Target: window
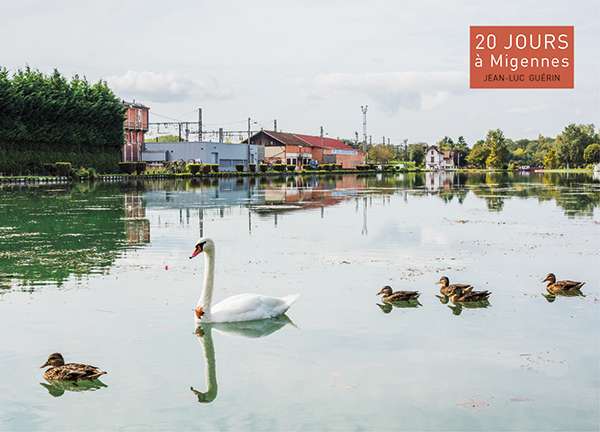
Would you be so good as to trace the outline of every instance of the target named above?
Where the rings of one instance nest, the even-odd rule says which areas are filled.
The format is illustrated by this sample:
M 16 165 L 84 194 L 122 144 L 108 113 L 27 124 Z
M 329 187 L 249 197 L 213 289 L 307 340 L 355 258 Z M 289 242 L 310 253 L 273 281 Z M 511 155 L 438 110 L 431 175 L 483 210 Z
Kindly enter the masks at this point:
M 288 165 L 291 164 L 291 159 L 289 158 L 288 157 L 287 162 Z
M 432 154 L 430 161 L 432 163 L 434 163 L 434 157 Z

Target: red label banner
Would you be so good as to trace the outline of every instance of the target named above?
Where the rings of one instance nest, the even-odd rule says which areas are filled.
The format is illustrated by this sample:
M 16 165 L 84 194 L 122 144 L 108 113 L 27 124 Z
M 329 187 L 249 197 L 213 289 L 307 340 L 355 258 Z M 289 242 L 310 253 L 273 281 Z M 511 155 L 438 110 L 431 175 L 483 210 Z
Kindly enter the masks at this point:
M 574 88 L 574 26 L 470 26 L 470 88 Z

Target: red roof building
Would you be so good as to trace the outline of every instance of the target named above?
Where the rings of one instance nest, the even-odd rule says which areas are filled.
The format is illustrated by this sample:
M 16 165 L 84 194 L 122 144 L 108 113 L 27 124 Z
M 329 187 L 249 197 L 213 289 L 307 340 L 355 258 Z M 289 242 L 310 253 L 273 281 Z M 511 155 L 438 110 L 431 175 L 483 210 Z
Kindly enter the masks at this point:
M 340 164 L 344 168 L 354 168 L 365 163 L 365 154 L 337 139 L 326 137 L 262 130 L 251 137 L 251 143 L 265 146 L 265 163 L 284 163 L 301 166 L 307 164 L 312 160 L 316 161 L 320 164 L 331 163 Z

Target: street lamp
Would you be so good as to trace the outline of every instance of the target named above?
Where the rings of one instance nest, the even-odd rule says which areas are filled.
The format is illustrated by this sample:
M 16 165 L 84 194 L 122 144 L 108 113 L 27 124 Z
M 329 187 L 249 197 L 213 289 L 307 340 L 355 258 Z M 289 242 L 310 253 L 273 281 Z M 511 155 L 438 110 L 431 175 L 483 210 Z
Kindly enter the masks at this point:
M 250 117 L 248 117 L 248 133 L 247 150 L 246 169 L 247 172 L 249 172 L 250 159 L 251 155 L 250 145 L 251 137 L 251 124 L 257 124 L 257 122 L 252 122 Z

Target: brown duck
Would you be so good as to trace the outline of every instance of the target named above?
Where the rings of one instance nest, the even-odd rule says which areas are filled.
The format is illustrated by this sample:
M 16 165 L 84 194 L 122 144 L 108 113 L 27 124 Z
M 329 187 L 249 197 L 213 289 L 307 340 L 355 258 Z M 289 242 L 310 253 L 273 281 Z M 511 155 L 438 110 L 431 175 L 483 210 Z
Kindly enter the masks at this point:
M 467 291 L 459 287 L 454 287 L 452 292 L 449 297 L 453 303 L 486 302 L 491 294 L 491 292 L 487 291 L 473 291 L 472 289 Z
M 382 300 L 387 303 L 391 303 L 403 301 L 417 300 L 420 295 L 419 291 L 398 291 L 394 292 L 390 286 L 386 286 L 381 289 L 377 295 L 382 295 Z
M 440 284 L 440 293 L 444 296 L 450 296 L 455 288 L 460 288 L 463 293 L 467 293 L 473 291 L 473 286 L 469 284 L 449 284 L 449 278 L 443 275 L 436 284 Z
M 40 368 L 51 367 L 43 373 L 44 378 L 49 381 L 68 381 L 91 380 L 96 380 L 102 375 L 108 373 L 96 367 L 88 365 L 75 363 L 65 363 L 63 357 L 60 353 L 54 353 L 49 356 L 48 360 Z
M 547 291 L 551 294 L 571 294 L 578 295 L 585 282 L 580 282 L 576 281 L 566 280 L 557 281 L 556 277 L 553 273 L 549 273 L 546 277 L 542 282 L 548 282 L 546 287 Z

